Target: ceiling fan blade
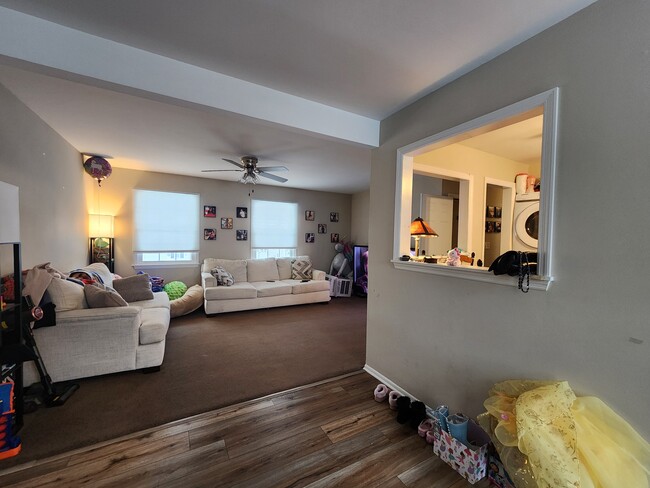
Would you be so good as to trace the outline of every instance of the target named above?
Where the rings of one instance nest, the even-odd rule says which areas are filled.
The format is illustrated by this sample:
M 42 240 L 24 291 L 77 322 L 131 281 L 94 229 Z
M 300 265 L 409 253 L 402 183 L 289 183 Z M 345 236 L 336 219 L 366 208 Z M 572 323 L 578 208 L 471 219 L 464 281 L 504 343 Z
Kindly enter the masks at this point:
M 289 180 L 288 179 L 262 171 L 258 171 L 259 177 L 260 176 L 268 178 L 282 183 L 283 183 Z
M 201 170 L 201 172 L 240 172 L 243 170 L 227 170 L 213 169 L 209 169 L 207 170 Z
M 258 170 L 263 171 L 288 171 L 288 168 L 287 168 L 283 166 L 272 166 L 268 167 L 257 167 Z
M 246 167 L 244 165 L 240 163 L 229 159 L 223 158 L 222 158 L 223 160 L 232 164 L 242 169 Z

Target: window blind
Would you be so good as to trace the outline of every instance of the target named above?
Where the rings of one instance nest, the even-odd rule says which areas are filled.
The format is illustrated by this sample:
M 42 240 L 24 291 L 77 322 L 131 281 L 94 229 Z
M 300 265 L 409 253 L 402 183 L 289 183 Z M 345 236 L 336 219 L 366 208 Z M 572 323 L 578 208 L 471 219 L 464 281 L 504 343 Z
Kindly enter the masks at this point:
M 279 202 L 259 200 L 252 200 L 251 205 L 251 248 L 295 248 L 297 244 L 298 207 L 296 203 Z
M 134 252 L 194 252 L 199 251 L 200 199 L 198 194 L 175 193 L 145 190 L 134 190 Z

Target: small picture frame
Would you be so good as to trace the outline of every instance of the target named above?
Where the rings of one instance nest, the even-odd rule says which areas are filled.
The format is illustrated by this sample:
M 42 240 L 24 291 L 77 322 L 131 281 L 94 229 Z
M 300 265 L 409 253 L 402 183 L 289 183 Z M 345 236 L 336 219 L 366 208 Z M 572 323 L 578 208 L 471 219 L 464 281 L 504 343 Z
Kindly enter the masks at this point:
M 331 233 L 330 238 L 330 242 L 333 243 L 338 243 L 339 241 L 339 234 L 337 233 Z
M 248 231 L 246 230 L 236 230 L 236 240 L 241 241 L 247 241 L 248 237 Z
M 487 206 L 486 209 L 486 217 L 489 218 L 494 218 L 495 216 L 495 207 L 493 206 Z
M 486 221 L 485 224 L 485 232 L 488 233 L 493 233 L 494 231 L 494 226 L 495 222 L 491 221 Z
M 245 219 L 247 218 L 248 208 L 246 207 L 236 207 L 236 217 Z
M 318 224 L 318 233 L 321 234 L 326 234 L 327 232 L 327 225 L 325 224 Z
M 216 229 L 212 228 L 204 228 L 204 240 L 216 240 Z
M 216 206 L 206 205 L 204 205 L 204 212 L 203 216 L 206 218 L 216 218 Z
M 496 221 L 495 223 L 494 221 L 494 232 L 496 233 L 500 233 L 501 231 L 501 223 L 500 221 Z
M 315 234 L 313 233 L 306 233 L 305 236 L 305 242 L 308 243 L 314 243 L 315 239 Z
M 222 217 L 221 220 L 221 229 L 233 229 L 233 220 L 232 218 Z
M 308 221 L 314 221 L 315 219 L 315 212 L 312 210 L 306 210 L 305 213 L 305 220 Z
M 495 209 L 494 214 L 495 212 L 495 218 L 501 218 L 502 216 L 502 207 L 496 206 L 493 208 Z
M 337 212 L 330 212 L 330 222 L 339 222 L 339 213 Z

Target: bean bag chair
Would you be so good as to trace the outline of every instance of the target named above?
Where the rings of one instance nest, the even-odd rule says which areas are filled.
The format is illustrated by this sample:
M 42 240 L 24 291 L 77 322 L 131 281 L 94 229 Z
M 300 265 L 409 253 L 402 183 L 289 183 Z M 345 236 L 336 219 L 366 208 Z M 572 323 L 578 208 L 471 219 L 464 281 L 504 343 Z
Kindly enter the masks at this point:
M 203 303 L 203 287 L 200 285 L 194 285 L 189 288 L 186 291 L 181 297 L 174 299 L 170 301 L 170 316 L 173 318 L 190 313 L 198 309 Z

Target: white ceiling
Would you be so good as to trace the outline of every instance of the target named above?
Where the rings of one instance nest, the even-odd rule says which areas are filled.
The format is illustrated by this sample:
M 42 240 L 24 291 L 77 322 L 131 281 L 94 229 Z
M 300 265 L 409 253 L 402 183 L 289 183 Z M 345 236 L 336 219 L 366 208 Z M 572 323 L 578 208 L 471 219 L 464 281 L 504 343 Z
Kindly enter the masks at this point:
M 265 163 L 282 163 L 290 169 L 286 186 L 352 193 L 369 187 L 370 149 L 378 139 L 378 121 L 592 3 L 595 0 L 457 0 L 453 2 L 442 0 L 331 0 L 324 2 L 249 0 L 197 0 L 182 3 L 175 0 L 0 0 L 0 75 L 1 82 L 81 152 L 112 154 L 114 166 L 201 176 L 200 169 L 227 167 L 219 158 L 255 154 Z M 236 180 L 236 173 L 212 173 L 208 176 Z

